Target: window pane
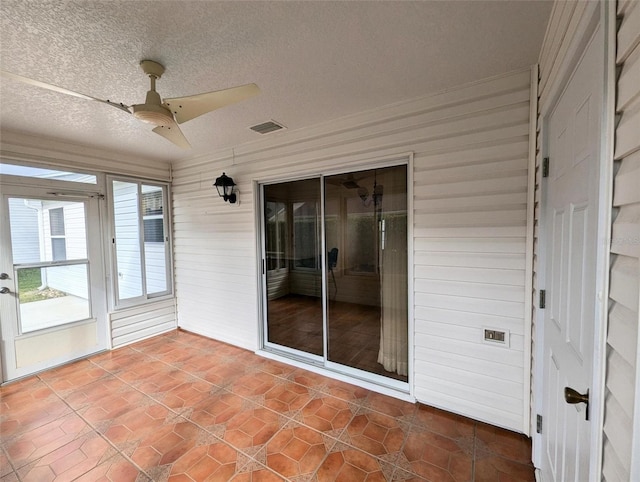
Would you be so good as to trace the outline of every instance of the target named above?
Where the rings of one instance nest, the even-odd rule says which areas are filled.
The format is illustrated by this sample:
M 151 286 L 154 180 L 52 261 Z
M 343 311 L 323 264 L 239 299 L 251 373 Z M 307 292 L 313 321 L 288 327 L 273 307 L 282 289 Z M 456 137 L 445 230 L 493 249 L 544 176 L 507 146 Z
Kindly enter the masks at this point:
M 317 266 L 317 245 L 316 241 L 318 236 L 317 223 L 317 204 L 314 202 L 297 202 L 293 204 L 294 244 L 294 266 L 298 268 L 306 268 L 315 269 Z
M 378 256 L 377 247 L 377 239 L 378 233 L 376 223 L 376 218 L 372 208 L 366 209 L 359 197 L 347 199 L 346 228 L 346 236 L 347 240 L 346 251 L 346 269 L 351 272 L 358 273 L 375 273 L 377 268 L 377 260 Z
M 139 223 L 138 202 L 138 184 L 118 181 L 113 181 L 113 200 L 116 249 L 116 262 L 118 282 L 118 294 L 120 300 L 143 296 Z
M 162 188 L 157 186 L 142 185 L 142 208 L 143 216 L 156 215 L 163 215 L 163 203 Z
M 95 175 L 40 168 L 0 163 L 0 174 L 5 175 L 20 176 L 36 178 L 57 180 L 93 184 L 97 184 L 97 179 Z
M 64 223 L 64 213 L 63 208 L 57 208 L 49 210 L 49 217 L 50 223 L 51 235 L 60 236 L 64 236 L 65 232 Z
M 319 250 L 320 242 L 317 235 L 316 208 L 320 201 L 320 182 L 318 178 L 268 185 L 264 185 L 264 209 L 266 246 L 265 247 L 268 269 L 266 273 L 267 327 L 266 338 L 267 342 L 320 356 L 323 354 L 323 339 L 322 274 L 320 268 L 313 269 L 275 269 L 280 263 L 276 256 L 290 256 L 294 253 L 295 262 L 285 261 L 285 268 L 298 266 L 312 268 L 320 256 Z M 292 217 L 297 226 L 290 226 Z
M 159 186 L 143 185 L 141 186 L 142 198 L 142 207 L 144 234 L 144 259 L 146 282 L 146 290 L 148 295 L 167 292 L 167 270 L 166 261 L 167 257 L 164 230 L 163 188 Z
M 19 309 L 21 329 L 23 333 L 30 332 L 90 318 L 90 309 L 88 283 L 88 266 L 84 264 L 65 266 L 58 266 L 43 268 L 17 268 Z
M 327 307 L 327 358 L 333 362 L 406 382 L 408 373 L 407 197 L 407 167 L 403 165 L 325 177 L 325 227 L 327 254 L 326 290 L 329 300 Z
M 285 203 L 277 203 L 278 210 L 277 221 L 278 250 L 278 257 L 277 268 L 281 269 L 287 267 L 286 262 L 287 225 L 287 212 Z
M 151 219 L 144 219 L 143 223 L 144 229 L 144 237 L 145 243 L 164 243 L 164 239 L 163 218 L 153 218 Z
M 50 261 L 87 259 L 85 208 L 84 202 L 74 202 L 53 200 L 9 198 L 9 211 L 11 230 L 12 252 L 14 264 L 36 263 Z M 63 237 L 53 237 L 52 228 L 57 232 L 62 232 Z
M 286 203 L 267 201 L 265 214 L 266 224 L 267 265 L 268 270 L 282 269 L 286 267 L 286 235 L 287 231 L 286 216 Z
M 51 238 L 52 253 L 52 257 L 53 261 L 57 261 L 66 260 L 66 242 L 65 238 Z

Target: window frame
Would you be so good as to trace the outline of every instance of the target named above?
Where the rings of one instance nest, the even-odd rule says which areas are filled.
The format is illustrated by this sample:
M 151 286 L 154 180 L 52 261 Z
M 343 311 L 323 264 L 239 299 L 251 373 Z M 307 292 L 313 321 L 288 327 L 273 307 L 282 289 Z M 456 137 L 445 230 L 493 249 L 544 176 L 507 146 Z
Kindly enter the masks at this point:
M 275 233 L 276 251 L 272 251 L 269 253 L 277 253 L 275 259 L 277 263 L 277 267 L 272 269 L 271 270 L 267 264 L 266 269 L 271 273 L 279 273 L 289 269 L 288 262 L 289 255 L 288 252 L 288 244 L 287 240 L 289 236 L 290 227 L 289 212 L 289 207 L 286 202 L 278 200 L 265 200 L 265 203 L 271 203 L 275 204 L 276 213 L 275 226 Z M 282 205 L 282 212 L 284 219 L 280 221 L 280 211 L 278 211 L 278 206 Z M 265 234 L 268 238 L 268 222 L 265 218 Z M 284 233 L 279 232 L 282 224 L 284 227 Z
M 131 307 L 174 297 L 173 260 L 171 214 L 170 198 L 171 199 L 170 183 L 159 181 L 126 176 L 108 175 L 106 179 L 108 198 L 108 216 L 109 234 L 111 279 L 110 283 L 112 295 L 110 297 L 111 309 L 116 310 Z M 138 244 L 140 255 L 140 271 L 142 290 L 142 295 L 121 299 L 118 272 L 117 245 L 116 239 L 114 182 L 134 183 L 137 187 L 137 208 Z M 152 244 L 161 244 L 154 241 L 145 241 L 144 220 L 153 218 L 163 218 L 165 264 L 166 290 L 160 292 L 148 293 L 147 272 L 146 262 L 145 243 Z M 145 216 L 142 208 L 143 200 L 142 185 L 162 188 L 163 213 Z
M 371 271 L 364 271 L 353 269 L 351 267 L 351 258 L 352 254 L 348 248 L 350 238 L 348 224 L 349 210 L 347 205 L 348 201 L 348 197 L 341 197 L 340 201 L 340 216 L 343 222 L 338 224 L 341 231 L 341 237 L 343 245 L 343 264 L 344 268 L 343 271 L 345 276 L 367 277 L 375 277 L 379 276 L 379 272 L 380 266 L 378 257 L 374 257 L 374 269 Z M 380 226 L 376 226 L 376 220 L 374 215 L 373 223 L 374 229 L 374 251 L 377 251 L 380 233 L 379 234 Z
M 52 208 L 48 209 L 49 225 L 50 231 L 49 235 L 51 247 L 51 255 L 52 261 L 64 261 L 67 259 L 66 248 L 66 238 L 65 215 L 64 207 L 59 207 L 57 208 Z M 54 235 L 54 220 L 52 216 L 52 213 L 60 214 L 61 227 L 62 227 L 61 233 L 57 232 Z M 61 241 L 62 250 L 64 253 L 63 257 L 56 256 L 57 249 L 55 241 Z
M 313 201 L 315 205 L 314 207 L 315 213 L 313 221 L 313 225 L 314 253 L 316 253 L 314 257 L 314 267 L 304 266 L 297 266 L 298 256 L 299 252 L 297 248 L 296 225 L 295 227 L 296 219 L 294 205 L 297 203 L 303 204 L 311 202 L 308 200 L 298 200 L 290 202 L 291 208 L 291 249 L 292 253 L 291 260 L 291 271 L 310 272 L 315 272 L 321 269 L 321 257 L 317 253 L 321 253 L 321 247 L 322 243 L 321 238 L 321 224 L 319 219 L 321 211 L 321 201 Z

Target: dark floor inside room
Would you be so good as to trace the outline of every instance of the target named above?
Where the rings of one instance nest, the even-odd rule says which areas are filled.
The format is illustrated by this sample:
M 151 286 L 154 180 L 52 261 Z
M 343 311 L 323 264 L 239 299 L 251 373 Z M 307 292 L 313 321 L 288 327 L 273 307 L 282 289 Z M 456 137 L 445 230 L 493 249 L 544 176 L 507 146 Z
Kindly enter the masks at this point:
M 329 333 L 329 360 L 336 363 L 407 382 L 407 377 L 387 370 L 377 361 L 380 342 L 380 308 L 375 306 L 337 301 L 328 301 Z M 269 301 L 269 341 L 281 345 L 319 355 L 323 354 L 323 347 L 322 321 L 320 308 L 321 298 L 296 295 L 289 295 Z

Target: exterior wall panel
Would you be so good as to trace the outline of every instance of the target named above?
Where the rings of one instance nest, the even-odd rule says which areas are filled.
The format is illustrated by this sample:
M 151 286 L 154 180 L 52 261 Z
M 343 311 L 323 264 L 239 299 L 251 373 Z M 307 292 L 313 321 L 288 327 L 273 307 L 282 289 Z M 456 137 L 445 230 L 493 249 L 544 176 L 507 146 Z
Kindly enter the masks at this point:
M 636 459 L 634 467 L 634 453 L 637 460 L 640 445 L 640 415 L 637 411 L 639 397 L 637 364 L 640 282 L 640 3 L 620 1 L 618 5 L 619 27 L 617 37 L 616 62 L 620 75 L 618 79 L 616 112 L 619 118 L 616 130 L 615 147 L 616 175 L 614 181 L 614 197 L 613 202 L 614 218 L 612 232 L 609 308 L 609 328 L 607 342 L 607 369 L 604 438 L 603 478 L 609 481 L 635 480 L 640 474 L 640 464 Z
M 161 301 L 149 303 L 137 306 L 133 308 L 125 309 L 110 313 L 109 317 L 111 330 L 112 344 L 112 348 L 116 348 L 122 346 L 165 332 L 176 329 L 175 299 L 169 299 Z
M 337 120 L 329 124 L 277 134 L 269 138 L 199 159 L 176 162 L 173 167 L 174 244 L 179 327 L 253 350 L 259 348 L 260 303 L 254 186 L 256 182 L 286 180 L 372 166 L 378 160 L 406 159 L 413 152 L 413 183 L 412 268 L 414 334 L 414 395 L 420 401 L 520 432 L 528 432 L 527 401 L 522 399 L 528 391 L 528 335 L 525 331 L 525 263 L 529 119 L 530 71 L 526 70 L 486 80 L 420 99 Z M 211 184 L 224 171 L 239 184 L 240 206 L 223 203 Z M 502 327 L 512 333 L 509 347 L 489 345 L 483 342 L 483 326 Z

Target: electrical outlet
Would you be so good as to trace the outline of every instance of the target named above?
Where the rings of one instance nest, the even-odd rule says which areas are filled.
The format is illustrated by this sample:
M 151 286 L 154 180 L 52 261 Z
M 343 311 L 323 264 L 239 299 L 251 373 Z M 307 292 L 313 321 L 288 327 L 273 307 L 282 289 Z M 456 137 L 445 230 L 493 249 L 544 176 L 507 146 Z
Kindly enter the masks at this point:
M 498 344 L 506 346 L 509 346 L 509 330 L 499 330 L 491 328 L 483 328 L 483 340 L 485 343 Z

